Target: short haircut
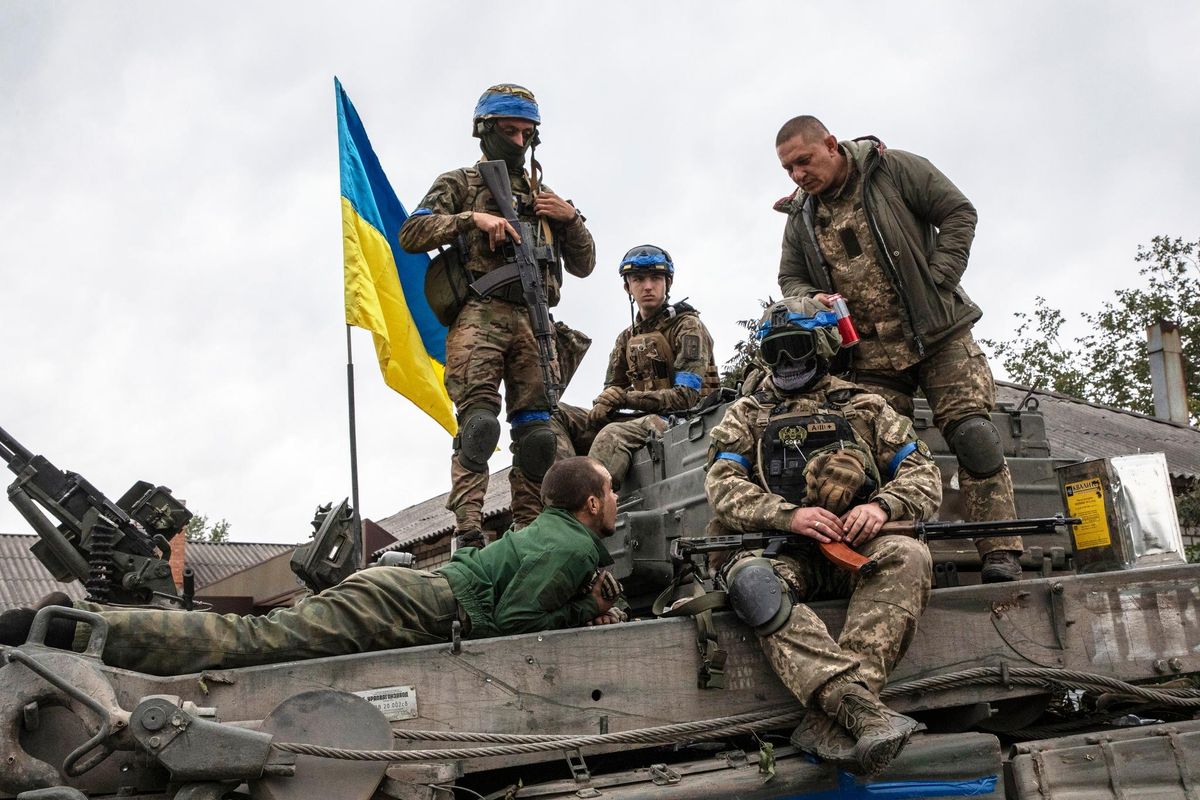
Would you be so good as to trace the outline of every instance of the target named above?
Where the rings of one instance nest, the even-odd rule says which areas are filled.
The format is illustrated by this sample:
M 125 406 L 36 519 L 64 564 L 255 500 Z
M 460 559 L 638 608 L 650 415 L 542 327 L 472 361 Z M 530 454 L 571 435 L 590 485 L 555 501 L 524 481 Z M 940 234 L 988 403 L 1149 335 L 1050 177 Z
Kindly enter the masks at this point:
M 788 120 L 780 129 L 776 138 L 776 147 L 797 136 L 802 136 L 805 142 L 818 141 L 829 135 L 829 131 L 821 121 L 812 115 L 801 115 Z
M 541 497 L 544 504 L 574 512 L 582 510 L 590 497 L 605 498 L 605 476 L 601 470 L 599 462 L 587 456 L 575 456 L 556 461 L 547 472 L 542 482 Z

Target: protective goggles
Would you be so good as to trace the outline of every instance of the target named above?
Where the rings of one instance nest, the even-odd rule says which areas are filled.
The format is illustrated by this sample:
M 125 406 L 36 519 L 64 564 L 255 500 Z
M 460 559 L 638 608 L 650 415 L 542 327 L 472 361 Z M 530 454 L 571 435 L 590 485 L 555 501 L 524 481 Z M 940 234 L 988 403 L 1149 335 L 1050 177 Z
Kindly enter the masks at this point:
M 816 341 L 815 334 L 806 330 L 792 329 L 770 335 L 762 340 L 760 347 L 760 360 L 769 367 L 776 367 L 785 355 L 795 362 L 802 362 L 812 357 L 816 351 Z

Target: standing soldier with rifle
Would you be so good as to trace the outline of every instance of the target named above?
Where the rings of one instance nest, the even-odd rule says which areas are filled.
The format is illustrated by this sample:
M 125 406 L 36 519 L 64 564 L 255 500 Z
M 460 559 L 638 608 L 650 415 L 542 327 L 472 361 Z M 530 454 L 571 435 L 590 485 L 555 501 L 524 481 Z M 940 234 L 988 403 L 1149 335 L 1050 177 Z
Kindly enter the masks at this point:
M 425 290 L 438 317 L 448 326 L 445 384 L 458 414 L 459 432 L 454 441 L 448 508 L 455 513 L 458 546 L 483 546 L 482 507 L 488 481 L 488 461 L 499 441 L 500 382 L 505 384 L 505 407 L 511 428 L 513 468 L 510 474 L 514 516 L 527 523 L 541 508 L 539 493 L 542 478 L 555 457 L 556 441 L 549 423 L 562 380 L 555 354 L 547 309 L 558 303 L 563 265 L 573 275 L 586 278 L 595 266 L 594 242 L 575 206 L 540 184 L 540 166 L 531 153 L 538 142 L 539 109 L 532 93 L 520 86 L 505 83 L 485 90 L 475 109 L 473 135 L 480 139 L 484 158 L 507 167 L 487 182 L 481 164 L 441 174 L 401 229 L 398 241 L 407 252 L 421 252 L 446 247 L 431 266 Z M 512 199 L 500 203 L 506 182 Z M 529 173 L 525 169 L 526 151 L 531 152 Z
M 878 534 L 888 520 L 924 519 L 939 509 L 942 480 L 926 446 L 915 437 L 911 422 L 890 407 L 882 397 L 827 374 L 841 343 L 834 313 L 810 298 L 788 298 L 769 307 L 758 326 L 759 360 L 767 372 L 751 393 L 732 404 L 712 433 L 705 487 L 717 524 L 734 532 L 785 531 L 807 538 L 782 553 L 740 549 L 720 567 L 718 577 L 737 616 L 755 628 L 766 656 L 781 680 L 809 712 L 791 738 L 795 746 L 863 774 L 881 771 L 905 744 L 917 723 L 884 707 L 878 696 L 891 672 L 911 642 L 931 589 L 931 558 L 925 544 L 906 536 Z M 849 596 L 846 622 L 836 642 L 805 601 Z M 841 542 L 858 548 L 875 566 L 856 574 L 834 568 L 817 547 Z
M 913 396 L 919 388 L 930 402 L 935 422 L 959 462 L 958 478 L 965 519 L 973 521 L 1012 519 L 1016 514 L 1012 482 L 999 436 L 989 417 L 995 401 L 995 388 L 987 360 L 970 333 L 982 312 L 961 287 L 977 219 L 975 208 L 956 186 L 927 160 L 908 152 L 886 149 L 874 136 L 840 142 L 813 116 L 799 116 L 782 125 L 775 146 L 781 164 L 800 189 L 777 203 L 775 209 L 787 214 L 778 282 L 785 296 L 808 296 L 830 307 L 835 292 L 843 295 L 862 338 L 853 349 L 850 379 L 885 397 L 900 412 L 913 417 Z M 1023 540 L 1015 535 L 978 538 L 983 582 L 1013 581 L 1020 578 Z

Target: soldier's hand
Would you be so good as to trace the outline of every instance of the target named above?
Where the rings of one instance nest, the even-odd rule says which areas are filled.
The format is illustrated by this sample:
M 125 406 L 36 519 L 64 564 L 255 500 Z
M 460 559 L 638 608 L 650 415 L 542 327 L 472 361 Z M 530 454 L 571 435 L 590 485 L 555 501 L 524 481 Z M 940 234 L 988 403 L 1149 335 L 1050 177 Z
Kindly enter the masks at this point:
M 534 209 L 537 214 L 562 222 L 570 222 L 577 214 L 575 207 L 551 191 L 543 189 L 534 196 Z
M 600 616 L 604 615 L 612 608 L 619 594 L 620 584 L 606 569 L 598 572 L 592 585 L 590 594 L 596 601 Z M 613 592 L 613 584 L 617 586 L 617 591 Z
M 843 527 L 839 518 L 826 509 L 817 507 L 804 507 L 796 510 L 793 515 L 789 527 L 790 531 L 813 539 L 821 543 L 839 542 L 843 540 Z
M 841 519 L 845 532 L 847 542 L 853 546 L 859 546 L 868 542 L 876 536 L 888 520 L 889 515 L 878 503 L 869 502 L 854 507 L 845 513 Z
M 622 608 L 614 607 L 604 613 L 587 622 L 586 625 L 591 626 L 614 624 L 625 622 L 628 620 L 628 615 Z
M 626 400 L 626 390 L 616 386 L 607 386 L 595 400 L 592 408 L 588 414 L 588 427 L 594 429 L 599 429 L 609 421 L 609 417 L 614 410 L 622 407 Z
M 816 498 L 816 504 L 836 514 L 840 514 L 847 510 L 865 483 L 867 478 L 863 461 L 856 452 L 849 450 L 839 450 L 818 455 L 810 460 L 805 469 L 806 497 Z
M 502 217 L 484 212 L 474 212 L 472 218 L 477 228 L 488 235 L 490 249 L 494 251 L 499 243 L 511 236 L 515 243 L 520 243 L 520 235 L 507 220 Z
M 826 293 L 816 293 L 813 298 L 824 305 L 828 308 L 832 308 L 832 302 L 831 295 Z

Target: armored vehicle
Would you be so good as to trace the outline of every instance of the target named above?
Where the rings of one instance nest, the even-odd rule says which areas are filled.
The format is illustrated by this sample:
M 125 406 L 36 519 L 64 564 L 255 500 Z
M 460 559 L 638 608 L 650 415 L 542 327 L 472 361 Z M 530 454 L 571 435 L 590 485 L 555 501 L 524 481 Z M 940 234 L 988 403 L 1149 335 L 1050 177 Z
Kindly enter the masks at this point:
M 169 677 L 138 674 L 101 664 L 105 625 L 77 610 L 43 609 L 26 644 L 4 650 L 0 679 L 0 797 L 41 798 L 123 797 L 144 800 L 386 798 L 833 798 L 837 797 L 1192 798 L 1200 795 L 1200 722 L 1191 720 L 1200 700 L 1191 676 L 1200 671 L 1200 567 L 1182 562 L 1169 494 L 1150 501 L 1140 489 L 1164 482 L 1154 463 L 1123 464 L 1114 459 L 1071 468 L 1049 451 L 1042 414 L 1032 404 L 1016 403 L 996 411 L 1024 518 L 1069 513 L 1109 532 L 1106 546 L 1063 529 L 1026 537 L 1025 579 L 1015 583 L 979 585 L 977 556 L 969 542 L 933 542 L 937 585 L 914 642 L 884 694 L 889 704 L 926 725 L 883 774 L 854 777 L 793 750 L 788 740 L 799 707 L 771 672 L 752 631 L 722 610 L 700 625 L 690 617 L 654 618 L 648 611 L 654 598 L 676 581 L 682 564 L 671 556 L 674 539 L 703 535 L 710 516 L 702 488 L 708 432 L 721 419 L 721 407 L 678 421 L 639 453 L 622 493 L 617 535 L 608 540 L 620 577 L 642 618 L 628 623 Z M 71 613 L 93 626 L 86 652 L 76 654 L 42 646 L 53 614 Z M 941 519 L 960 519 L 953 459 L 921 407 L 917 427 L 939 462 L 947 488 Z M 842 624 L 844 602 L 813 605 L 833 631 Z M 703 566 L 696 562 L 694 586 L 703 586 Z M 83 539 L 67 536 L 67 545 L 85 550 Z

